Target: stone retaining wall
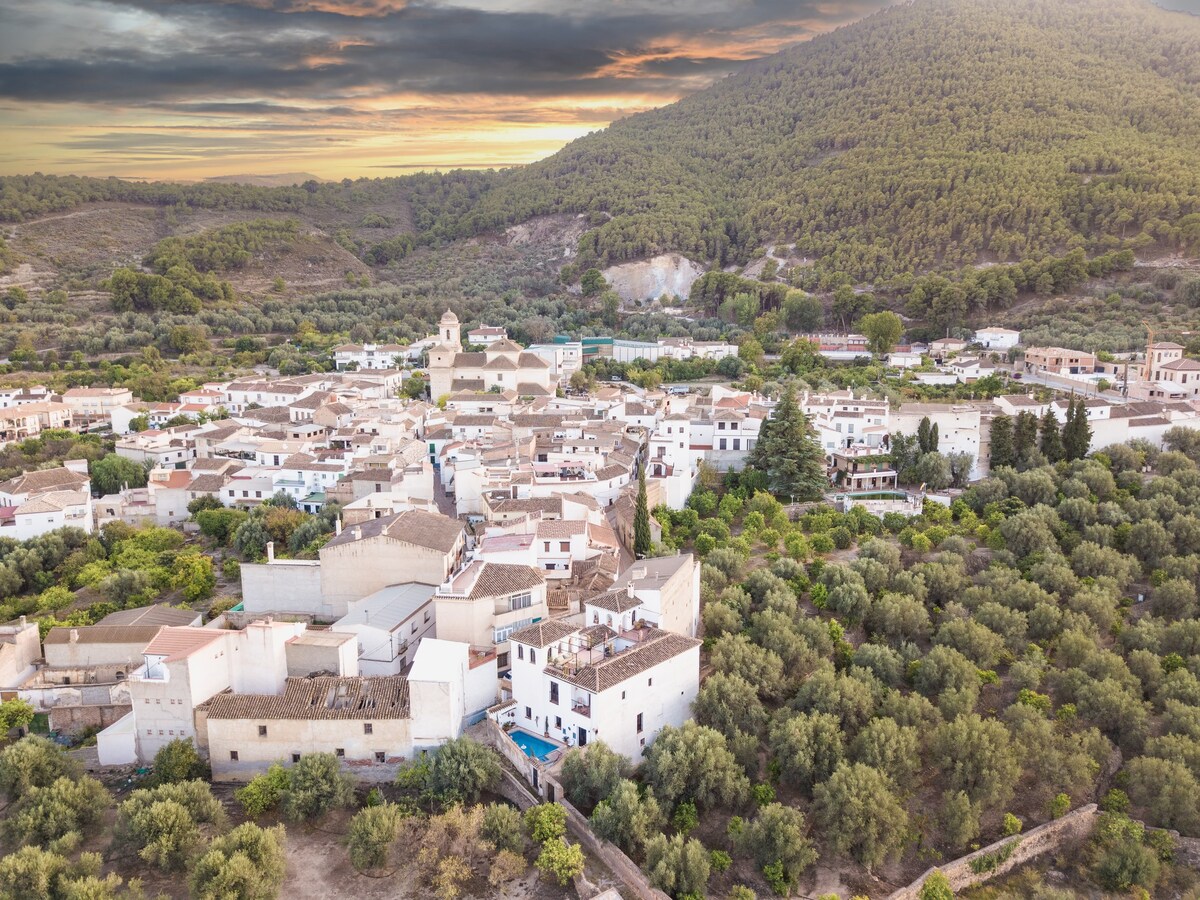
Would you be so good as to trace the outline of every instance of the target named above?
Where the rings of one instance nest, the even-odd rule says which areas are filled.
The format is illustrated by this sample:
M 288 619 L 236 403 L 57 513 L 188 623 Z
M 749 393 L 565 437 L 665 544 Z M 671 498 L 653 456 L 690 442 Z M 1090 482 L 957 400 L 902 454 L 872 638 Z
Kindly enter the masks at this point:
M 917 900 L 925 879 L 939 869 L 948 879 L 952 890 L 957 892 L 999 876 L 1029 861 L 1087 837 L 1094 827 L 1099 810 L 1095 804 L 1088 804 L 1023 834 L 1003 839 L 968 855 L 928 870 L 913 883 L 892 893 L 887 900 Z M 971 862 L 986 855 L 997 853 L 1012 841 L 1019 841 L 1018 846 L 1004 862 L 985 872 L 977 873 L 971 869 Z

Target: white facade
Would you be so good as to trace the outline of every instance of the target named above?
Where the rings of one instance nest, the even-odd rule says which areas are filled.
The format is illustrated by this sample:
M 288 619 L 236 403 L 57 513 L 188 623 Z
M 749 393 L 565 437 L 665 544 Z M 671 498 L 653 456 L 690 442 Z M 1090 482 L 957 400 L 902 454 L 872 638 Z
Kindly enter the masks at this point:
M 665 725 L 678 727 L 691 718 L 690 708 L 699 690 L 699 640 L 651 629 L 617 635 L 606 629 L 581 629 L 554 620 L 543 627 L 533 626 L 513 635 L 512 686 L 516 725 L 573 747 L 601 739 L 614 751 L 636 761 Z
M 978 330 L 974 334 L 974 342 L 988 350 L 1005 351 L 1019 345 L 1021 335 L 1019 331 L 998 327 L 990 327 Z

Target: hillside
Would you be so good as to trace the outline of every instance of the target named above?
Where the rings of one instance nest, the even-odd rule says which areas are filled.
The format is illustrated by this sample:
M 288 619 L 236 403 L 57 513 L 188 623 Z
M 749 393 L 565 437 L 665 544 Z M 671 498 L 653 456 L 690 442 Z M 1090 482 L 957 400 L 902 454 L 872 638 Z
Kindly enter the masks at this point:
M 723 263 L 744 262 L 763 245 L 796 243 L 794 256 L 863 280 L 882 280 L 905 271 L 1009 260 L 1080 245 L 1096 251 L 1127 244 L 1137 249 L 1200 245 L 1200 184 L 1200 18 L 1161 10 L 1143 0 L 916 0 L 784 52 L 671 106 L 628 118 L 579 140 L 542 162 L 503 174 L 467 215 L 443 214 L 438 226 L 451 233 L 494 227 L 550 212 L 592 212 L 597 226 L 582 238 L 583 264 L 615 262 L 673 250 Z

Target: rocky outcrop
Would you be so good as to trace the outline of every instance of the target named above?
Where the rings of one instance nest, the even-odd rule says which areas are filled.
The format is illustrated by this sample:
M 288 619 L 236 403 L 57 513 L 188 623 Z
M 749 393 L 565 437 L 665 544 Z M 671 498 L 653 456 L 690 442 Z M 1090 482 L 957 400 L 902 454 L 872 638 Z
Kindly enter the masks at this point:
M 656 299 L 664 295 L 687 298 L 693 282 L 703 275 L 705 270 L 702 266 L 679 254 L 663 254 L 644 261 L 626 263 L 610 267 L 603 271 L 604 277 L 616 293 L 625 301 L 644 301 Z

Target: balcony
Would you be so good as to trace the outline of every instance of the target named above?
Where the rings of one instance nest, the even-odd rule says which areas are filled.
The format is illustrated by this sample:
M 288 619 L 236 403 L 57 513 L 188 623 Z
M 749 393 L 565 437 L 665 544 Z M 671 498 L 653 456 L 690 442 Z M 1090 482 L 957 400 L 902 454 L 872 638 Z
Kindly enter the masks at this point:
M 581 716 L 590 718 L 590 702 L 583 702 L 577 699 L 572 701 L 572 712 Z

